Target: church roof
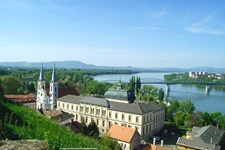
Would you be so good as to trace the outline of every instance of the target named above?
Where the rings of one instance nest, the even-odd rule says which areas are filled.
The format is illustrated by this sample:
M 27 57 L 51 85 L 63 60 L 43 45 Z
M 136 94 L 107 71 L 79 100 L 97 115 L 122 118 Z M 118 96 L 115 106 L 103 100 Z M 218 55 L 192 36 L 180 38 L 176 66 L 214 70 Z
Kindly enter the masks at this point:
M 43 66 L 43 62 L 42 64 L 39 77 L 39 81 L 44 81 L 44 77 Z
M 54 65 L 52 75 L 51 82 L 57 82 L 56 76 L 55 65 L 54 63 Z
M 58 90 L 58 98 L 68 95 L 74 95 L 79 96 L 80 95 L 74 87 L 59 87 Z M 46 91 L 49 96 L 49 90 L 51 89 L 47 88 L 46 87 Z

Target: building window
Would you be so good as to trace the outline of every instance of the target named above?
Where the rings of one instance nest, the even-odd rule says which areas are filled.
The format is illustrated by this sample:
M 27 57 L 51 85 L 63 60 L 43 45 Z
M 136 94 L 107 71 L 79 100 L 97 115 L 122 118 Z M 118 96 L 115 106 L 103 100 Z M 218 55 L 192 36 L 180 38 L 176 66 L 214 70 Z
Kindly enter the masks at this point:
M 87 107 L 85 107 L 85 113 L 88 113 L 89 112 L 89 108 Z
M 139 117 L 136 117 L 136 123 L 139 123 Z
M 133 116 L 129 115 L 129 121 L 132 121 L 132 117 Z
M 119 118 L 118 117 L 118 114 L 116 112 L 115 114 L 115 119 Z
M 78 106 L 76 106 L 76 111 L 78 111 Z
M 64 108 L 64 102 L 62 107 Z
M 126 119 L 125 118 L 123 113 L 122 116 L 122 120 Z
M 100 109 L 96 109 L 96 115 L 100 115 Z
M 94 108 L 91 108 L 91 114 L 94 114 Z
M 109 112 L 109 118 L 111 118 L 111 112 Z
M 69 109 L 69 104 L 67 104 L 67 109 Z
M 73 110 L 73 105 L 71 105 L 71 110 Z
M 57 92 L 57 87 L 55 87 L 55 92 Z
M 86 117 L 86 124 L 88 121 L 88 117 Z
M 102 110 L 102 116 L 106 116 L 106 110 Z
M 102 124 L 103 128 L 105 125 L 105 121 L 103 119 Z
M 80 112 L 83 112 L 83 106 L 80 106 Z
M 111 127 L 112 123 L 113 122 L 109 121 L 109 127 Z
M 58 103 L 58 107 L 60 107 L 60 103 Z
M 97 125 L 99 125 L 99 119 L 97 119 Z

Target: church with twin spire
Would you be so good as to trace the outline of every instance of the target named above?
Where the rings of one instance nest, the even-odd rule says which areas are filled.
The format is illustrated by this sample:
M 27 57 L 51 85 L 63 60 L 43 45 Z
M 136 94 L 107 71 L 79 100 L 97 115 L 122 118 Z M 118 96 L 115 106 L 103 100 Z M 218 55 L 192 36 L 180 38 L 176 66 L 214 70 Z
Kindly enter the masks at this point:
M 49 89 L 49 95 L 47 94 L 46 89 L 46 82 L 44 76 L 43 68 L 43 64 L 42 64 L 40 72 L 40 75 L 38 80 L 37 95 L 36 104 L 36 108 L 37 110 L 44 109 L 50 110 L 55 109 L 56 105 L 56 101 L 58 98 L 58 83 L 56 77 L 55 63 L 53 69 L 52 76 L 51 80 L 49 84 L 50 84 Z

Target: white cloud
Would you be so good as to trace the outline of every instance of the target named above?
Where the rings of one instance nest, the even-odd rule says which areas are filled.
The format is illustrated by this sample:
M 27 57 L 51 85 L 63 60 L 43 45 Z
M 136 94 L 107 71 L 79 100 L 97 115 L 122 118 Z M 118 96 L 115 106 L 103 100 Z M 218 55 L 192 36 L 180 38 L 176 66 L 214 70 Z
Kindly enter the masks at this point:
M 150 13 L 150 16 L 154 18 L 161 18 L 166 15 L 168 14 L 167 9 L 167 8 L 165 5 L 163 8 L 157 11 L 153 12 Z
M 215 21 L 213 17 L 209 15 L 206 16 L 202 19 L 198 21 L 191 24 L 191 25 L 186 27 L 185 30 L 191 32 L 197 33 L 212 34 L 221 35 L 225 35 L 225 30 L 224 25 L 215 25 L 214 22 Z

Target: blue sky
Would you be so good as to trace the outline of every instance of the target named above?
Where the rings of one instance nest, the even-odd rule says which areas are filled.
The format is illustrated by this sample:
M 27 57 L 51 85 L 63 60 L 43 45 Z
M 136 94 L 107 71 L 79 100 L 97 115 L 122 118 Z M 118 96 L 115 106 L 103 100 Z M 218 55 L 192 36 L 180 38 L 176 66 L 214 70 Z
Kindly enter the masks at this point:
M 0 58 L 1 62 L 23 61 L 38 62 L 72 60 L 77 60 L 85 63 L 97 65 L 112 66 L 156 67 L 174 67 L 187 68 L 200 66 L 225 67 L 225 21 L 224 17 L 225 11 L 225 0 L 158 0 L 37 0 L 0 0 L 0 49 L 1 53 Z

